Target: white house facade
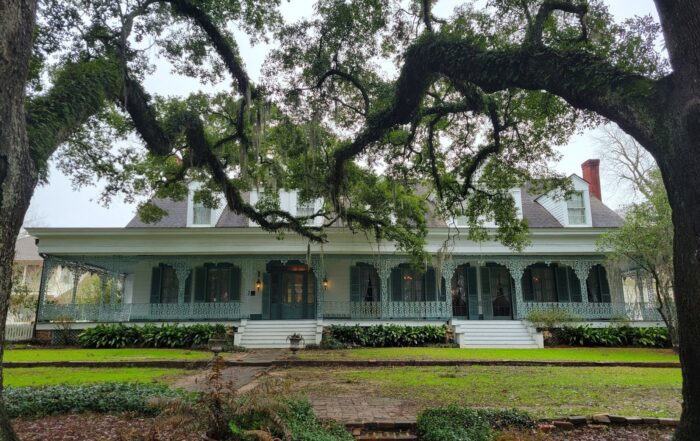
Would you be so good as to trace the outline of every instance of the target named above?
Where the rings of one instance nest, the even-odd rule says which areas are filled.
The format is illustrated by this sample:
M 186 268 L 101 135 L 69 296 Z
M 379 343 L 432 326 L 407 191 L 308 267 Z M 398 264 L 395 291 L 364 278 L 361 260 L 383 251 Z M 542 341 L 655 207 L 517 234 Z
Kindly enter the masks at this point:
M 621 225 L 621 218 L 601 202 L 596 160 L 584 162 L 584 178 L 571 176 L 575 194 L 567 200 L 556 194 L 532 194 L 528 186 L 511 191 L 521 216 L 528 220 L 532 242 L 519 254 L 495 241 L 474 242 L 455 236 L 447 257 L 439 252 L 448 238 L 459 232 L 460 220 L 429 219 L 427 251 L 433 255 L 433 263 L 421 272 L 408 265 L 409 259 L 388 243 L 376 243 L 340 227 L 328 229 L 328 242 L 321 247 L 288 233 L 282 240 L 226 209 L 212 210 L 195 204 L 191 197 L 182 201 L 156 200 L 169 214 L 156 224 L 145 224 L 135 217 L 125 228 L 35 228 L 29 232 L 38 239 L 39 252 L 45 258 L 37 330 L 52 330 L 57 321 L 70 320 L 77 329 L 100 323 L 173 323 L 218 322 L 237 326 L 236 343 L 248 347 L 286 346 L 286 335 L 301 332 L 307 343 L 320 341 L 322 326 L 335 323 L 368 325 L 389 322 L 415 325 L 451 322 L 461 346 L 498 346 L 537 347 L 542 343 L 524 320 L 531 310 L 566 309 L 585 320 L 604 321 L 623 317 L 635 321 L 657 321 L 659 317 L 652 302 L 625 297 L 621 273 L 606 265 L 605 256 L 595 245 L 600 235 Z M 53 303 L 47 293 L 47 281 L 56 268 L 73 270 L 77 284 L 81 274 L 99 275 L 101 293 L 87 304 L 74 295 L 71 303 Z M 298 203 L 295 192 L 281 193 L 282 208 L 301 216 L 319 207 Z M 257 195 L 247 195 L 253 203 Z

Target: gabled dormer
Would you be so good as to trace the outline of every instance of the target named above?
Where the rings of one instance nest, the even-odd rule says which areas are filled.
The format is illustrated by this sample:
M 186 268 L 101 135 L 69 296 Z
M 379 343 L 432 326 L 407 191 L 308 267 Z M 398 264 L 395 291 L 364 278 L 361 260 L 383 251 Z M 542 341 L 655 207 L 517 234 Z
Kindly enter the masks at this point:
M 194 196 L 196 192 L 201 186 L 201 183 L 193 182 L 188 185 L 189 190 L 187 200 L 187 227 L 193 227 L 197 228 L 206 227 L 215 227 L 226 205 L 225 199 L 223 195 L 219 195 L 219 203 L 217 208 L 210 208 L 201 203 L 194 200 Z
M 323 207 L 323 202 L 320 198 L 313 201 L 303 201 L 299 198 L 298 191 L 294 190 L 279 190 L 280 209 L 298 217 L 305 216 L 311 216 Z M 262 190 L 254 190 L 250 192 L 250 201 L 251 205 L 255 205 L 261 197 Z M 307 225 L 321 226 L 323 221 L 321 217 L 309 221 Z M 254 222 L 249 220 L 249 225 L 253 227 L 259 226 Z

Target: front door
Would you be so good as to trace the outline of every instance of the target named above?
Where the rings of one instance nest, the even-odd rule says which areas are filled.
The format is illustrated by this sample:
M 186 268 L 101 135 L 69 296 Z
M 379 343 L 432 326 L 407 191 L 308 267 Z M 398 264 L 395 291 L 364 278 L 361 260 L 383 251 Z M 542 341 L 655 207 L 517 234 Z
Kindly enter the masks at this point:
M 297 265 L 292 264 L 288 265 L 278 265 L 269 267 L 270 281 L 270 320 L 311 319 L 316 318 L 315 276 L 306 265 L 301 264 Z
M 489 279 L 490 292 L 485 293 L 487 297 L 486 301 L 490 301 L 491 307 L 491 311 L 492 316 L 487 318 L 497 319 L 512 319 L 512 279 L 509 272 L 506 268 L 498 267 L 491 267 L 489 272 L 490 280 Z

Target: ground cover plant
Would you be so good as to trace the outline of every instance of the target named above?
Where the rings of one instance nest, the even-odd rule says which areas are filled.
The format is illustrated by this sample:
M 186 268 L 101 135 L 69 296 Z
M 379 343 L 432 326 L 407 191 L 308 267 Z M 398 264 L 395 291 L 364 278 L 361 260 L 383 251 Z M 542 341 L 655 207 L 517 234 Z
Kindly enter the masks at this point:
M 575 346 L 642 347 L 650 347 L 665 348 L 671 346 L 671 339 L 667 328 L 663 327 L 645 327 L 615 326 L 598 328 L 594 328 L 587 325 L 579 326 L 566 326 L 552 331 L 552 336 L 554 340 L 560 344 Z
M 447 332 L 446 326 L 414 326 L 392 325 L 360 326 L 331 325 L 325 332 L 321 347 L 345 347 L 349 346 L 372 347 L 395 347 L 424 346 L 430 344 L 444 344 Z
M 529 414 L 515 410 L 474 409 L 455 406 L 449 406 L 440 408 L 428 409 L 420 413 L 417 419 L 417 431 L 422 441 L 489 441 L 495 438 L 499 430 L 511 428 L 527 429 L 535 426 L 535 421 Z
M 147 347 L 183 348 L 202 347 L 206 345 L 209 339 L 215 336 L 224 337 L 227 329 L 222 325 L 214 325 L 198 324 L 186 326 L 170 325 L 163 325 L 125 326 L 121 324 L 105 324 L 83 330 L 78 338 L 80 344 L 85 347 L 104 348 Z
M 5 351 L 4 360 L 8 362 L 51 362 L 74 361 L 133 361 L 156 360 L 207 360 L 211 358 L 211 352 L 207 351 L 157 348 L 133 348 L 111 349 L 104 348 L 96 349 L 77 349 L 73 348 L 59 349 L 40 347 L 42 348 L 10 349 Z
M 173 390 L 164 385 L 133 383 L 102 383 L 90 385 L 57 385 L 38 388 L 30 387 L 6 387 L 3 393 L 7 410 L 11 418 L 22 417 L 39 417 L 47 415 L 67 413 L 98 412 L 104 413 L 133 412 L 143 415 L 154 415 L 159 411 L 149 403 L 155 397 L 164 398 L 184 398 L 182 393 Z
M 35 387 L 51 385 L 79 385 L 91 383 L 121 383 L 128 382 L 151 383 L 156 382 L 165 383 L 172 379 L 182 375 L 188 371 L 180 369 L 156 368 L 103 368 L 39 367 L 37 368 L 12 368 L 4 371 L 3 380 L 5 386 L 20 387 Z
M 299 353 L 299 358 L 314 360 L 451 360 L 513 360 L 611 362 L 678 362 L 678 355 L 669 349 L 631 348 L 557 348 L 533 349 L 483 349 L 461 348 L 431 348 L 412 347 L 408 348 L 360 348 L 340 350 L 324 350 L 303 351 Z
M 681 374 L 679 369 L 608 367 L 603 368 L 478 366 L 466 367 L 407 367 L 385 368 L 298 368 L 286 370 L 286 374 L 297 391 L 307 393 L 312 397 L 333 397 L 342 401 L 344 396 L 390 398 L 403 401 L 407 406 L 422 408 L 453 404 L 472 407 L 513 408 L 527 411 L 538 417 L 608 412 L 625 415 L 679 417 L 681 409 Z

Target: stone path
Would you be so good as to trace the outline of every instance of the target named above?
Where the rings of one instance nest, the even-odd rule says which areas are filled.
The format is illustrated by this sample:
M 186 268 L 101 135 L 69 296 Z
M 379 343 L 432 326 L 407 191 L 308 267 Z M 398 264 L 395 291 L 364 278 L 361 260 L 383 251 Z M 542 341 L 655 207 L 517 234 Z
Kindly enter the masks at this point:
M 345 424 L 388 423 L 415 423 L 417 415 L 420 409 L 416 406 L 406 401 L 390 398 L 337 396 L 335 397 L 310 397 L 316 415 L 322 419 L 332 419 Z
M 225 383 L 231 383 L 237 390 L 250 386 L 268 367 L 228 367 L 222 370 L 222 381 Z M 255 362 L 269 362 L 286 358 L 288 351 L 283 349 L 262 349 L 249 352 L 242 352 L 223 355 L 225 360 Z M 172 386 L 195 392 L 200 392 L 206 390 L 208 386 L 207 383 L 208 370 L 197 370 L 196 372 L 177 381 Z

